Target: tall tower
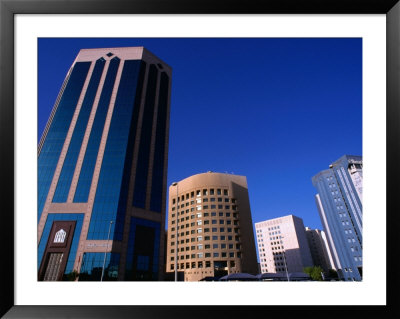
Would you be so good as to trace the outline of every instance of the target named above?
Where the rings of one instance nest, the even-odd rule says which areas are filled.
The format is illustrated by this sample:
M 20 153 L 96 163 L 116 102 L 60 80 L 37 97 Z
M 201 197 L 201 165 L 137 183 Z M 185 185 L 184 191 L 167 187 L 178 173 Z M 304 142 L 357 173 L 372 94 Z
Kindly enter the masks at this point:
M 344 280 L 356 280 L 358 281 L 362 279 L 362 182 L 363 178 L 362 169 L 362 156 L 355 156 L 345 155 L 330 165 L 328 170 L 322 171 L 312 178 L 313 185 L 317 188 L 316 203 L 324 230 L 326 234 L 330 250 L 332 254 L 334 266 L 337 269 L 339 277 Z
M 241 272 L 257 274 L 257 263 L 246 176 L 208 172 L 195 175 L 173 184 L 169 188 L 169 207 L 166 272 L 173 274 L 176 270 L 184 274 L 184 281 L 198 281 L 206 277 L 221 277 L 228 274 Z
M 258 250 L 259 254 L 261 271 L 263 273 L 285 273 L 302 272 L 305 267 L 313 266 L 313 262 L 305 232 L 304 224 L 302 219 L 293 215 L 290 215 L 255 223 Z
M 160 280 L 164 269 L 164 237 L 170 97 L 172 71 L 169 66 L 142 47 L 122 47 L 118 48 L 84 49 L 80 51 L 68 72 L 54 106 L 38 147 L 38 280 L 62 280 L 74 278 L 72 271 L 79 273 L 79 280 Z

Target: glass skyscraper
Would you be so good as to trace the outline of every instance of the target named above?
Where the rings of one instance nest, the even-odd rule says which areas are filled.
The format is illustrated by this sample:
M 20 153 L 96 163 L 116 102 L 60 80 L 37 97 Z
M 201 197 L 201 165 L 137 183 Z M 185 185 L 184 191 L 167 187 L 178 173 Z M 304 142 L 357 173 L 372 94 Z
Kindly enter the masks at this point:
M 358 281 L 362 280 L 362 190 L 363 172 L 362 156 L 355 156 L 345 155 L 330 165 L 328 170 L 322 171 L 312 178 L 313 185 L 317 188 L 316 203 L 331 252 L 334 264 L 340 278 L 344 280 L 354 280 Z
M 68 72 L 38 146 L 38 280 L 74 280 L 79 273 L 78 280 L 161 280 L 164 267 L 164 241 L 166 188 L 171 77 L 172 71 L 170 67 L 143 47 L 123 47 L 119 48 L 84 49 L 80 51 Z

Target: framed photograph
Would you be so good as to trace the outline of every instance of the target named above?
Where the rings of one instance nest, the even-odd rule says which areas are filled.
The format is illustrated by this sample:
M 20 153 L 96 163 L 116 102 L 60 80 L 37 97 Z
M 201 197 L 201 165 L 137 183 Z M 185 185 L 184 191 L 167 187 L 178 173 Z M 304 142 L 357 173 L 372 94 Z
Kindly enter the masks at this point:
M 345 4 L 334 1 L 269 1 L 263 4 L 233 2 L 229 5 L 176 1 L 106 1 L 93 5 L 93 1 L 39 1 L 25 2 L 0 0 L 1 36 L 0 115 L 3 213 L 4 230 L 0 236 L 4 243 L 1 286 L 2 298 L 0 314 L 6 318 L 121 317 L 201 317 L 211 312 L 232 316 L 244 316 L 250 311 L 308 315 L 311 306 L 320 306 L 339 316 L 345 307 L 349 315 L 366 311 L 386 315 L 396 313 L 393 290 L 398 280 L 393 274 L 393 251 L 395 218 L 391 212 L 396 211 L 394 182 L 399 154 L 397 150 L 399 93 L 399 4 L 395 1 L 349 1 Z M 177 264 L 171 227 L 166 236 L 156 230 L 165 222 L 157 217 L 143 219 L 144 210 L 131 211 L 123 224 L 115 215 L 110 223 L 99 220 L 105 216 L 100 207 L 96 225 L 90 223 L 90 215 L 78 214 L 87 206 L 80 204 L 98 192 L 75 173 L 58 168 L 59 182 L 44 191 L 52 194 L 42 197 L 37 184 L 40 151 L 46 145 L 42 135 L 50 134 L 45 122 L 56 114 L 41 109 L 41 105 L 55 103 L 62 110 L 62 95 L 57 95 L 67 71 L 72 83 L 82 85 L 84 94 L 76 102 L 81 111 L 71 115 L 71 123 L 82 131 L 80 138 L 68 132 L 70 146 L 80 139 L 91 145 L 90 126 L 96 127 L 96 109 L 85 112 L 86 99 L 92 98 L 101 115 L 103 95 L 109 94 L 113 106 L 126 102 L 108 82 L 112 72 L 120 88 L 138 73 L 137 96 L 144 95 L 137 109 L 147 110 L 147 86 L 151 89 L 152 73 L 161 75 L 154 77 L 157 125 L 170 132 L 170 139 L 181 131 L 168 125 L 170 96 L 186 90 L 185 79 L 199 85 L 215 86 L 214 93 L 195 99 L 188 89 L 184 100 L 200 111 L 192 123 L 204 130 L 210 130 L 207 114 L 216 111 L 207 107 L 207 97 L 219 100 L 218 91 L 236 98 L 220 100 L 232 104 L 213 116 L 227 119 L 220 129 L 229 133 L 230 122 L 238 128 L 245 122 L 242 137 L 261 145 L 264 112 L 256 97 L 243 96 L 242 104 L 252 105 L 240 108 L 240 87 L 252 86 L 244 94 L 269 87 L 279 106 L 275 113 L 277 120 L 266 123 L 285 137 L 278 143 L 287 143 L 287 138 L 306 125 L 318 127 L 309 131 L 309 149 L 304 145 L 291 146 L 293 154 L 274 154 L 293 164 L 292 171 L 304 169 L 295 153 L 304 152 L 314 159 L 324 140 L 331 145 L 345 141 L 359 141 L 355 149 L 365 158 L 350 157 L 354 171 L 365 165 L 364 189 L 355 189 L 364 200 L 365 214 L 361 212 L 362 266 L 339 276 L 346 277 L 342 282 L 235 282 L 207 283 L 198 281 L 207 277 L 207 259 L 192 264 Z M 188 169 L 167 182 L 167 173 L 158 167 L 156 159 L 148 161 L 164 178 L 159 187 L 169 187 L 169 197 L 149 198 L 127 188 L 128 200 L 154 211 L 166 211 L 165 220 L 173 218 L 174 190 L 183 192 Z M 103 115 L 110 137 L 124 129 L 124 116 L 137 121 L 140 132 L 146 137 L 146 111 L 126 113 L 113 113 Z M 297 118 L 305 124 L 297 126 L 295 120 L 277 121 L 292 111 L 283 101 L 287 94 L 303 98 L 313 90 L 315 97 L 307 96 Z M 233 261 L 214 267 L 210 275 L 222 277 L 231 273 L 247 273 L 268 272 L 259 259 L 259 269 L 237 267 Z M 225 232 L 214 249 L 227 245 L 231 220 L 239 194 L 235 196 L 216 232 Z M 254 238 L 264 226 L 260 208 L 252 203 Z M 98 139 L 99 153 L 104 151 L 104 163 L 110 162 L 114 175 L 117 159 L 114 155 L 107 159 L 107 146 Z M 98 165 L 87 163 L 81 149 L 81 155 L 64 154 L 66 164 L 73 157 L 83 168 Z M 248 183 L 232 172 L 225 172 L 234 182 L 236 195 Z M 165 265 L 159 265 L 152 260 L 162 246 L 167 247 Z M 142 67 L 135 64 L 131 58 L 141 46 L 145 47 Z M 276 272 L 285 271 L 288 280 L 287 262 L 292 257 L 284 254 L 284 264 L 275 261 Z M 184 268 L 197 270 L 185 273 L 185 282 L 177 283 L 178 267 Z M 135 168 L 137 177 L 129 173 L 137 189 L 146 188 L 139 181 L 141 169 Z M 205 81 L 211 60 L 219 77 Z M 317 100 L 324 90 L 333 92 L 337 95 L 328 100 Z M 128 157 L 140 163 L 140 146 L 136 147 Z M 154 134 L 152 146 L 159 147 L 155 126 L 149 125 L 149 134 Z M 239 250 L 248 258 L 246 245 L 259 247 L 253 241 L 246 241 Z M 236 156 L 238 161 L 256 161 L 244 152 Z M 199 154 L 198 161 L 192 160 L 193 166 L 198 167 L 208 156 Z M 321 72 L 328 80 L 324 83 L 314 83 Z M 140 245 L 141 240 L 154 243 L 152 252 L 147 252 L 149 245 Z M 166 279 L 160 281 L 156 271 L 163 272 L 167 268 Z M 128 255 L 133 248 L 143 252 L 139 257 Z M 269 68 L 276 79 L 263 80 Z M 118 269 L 119 257 L 128 265 L 124 270 Z M 65 96 L 74 90 L 66 84 L 62 88 Z M 101 182 L 102 171 L 94 169 L 93 175 Z M 345 92 L 352 80 L 355 84 L 352 94 Z M 343 68 L 343 76 L 336 77 L 335 68 Z M 309 184 L 320 189 L 308 172 Z M 260 115 L 258 119 L 250 116 L 254 107 Z M 117 245 L 129 246 L 127 256 Z M 229 200 L 232 189 L 221 189 Z M 226 136 L 221 141 L 230 145 L 235 143 Z M 238 71 L 243 78 L 242 83 L 235 83 Z M 317 206 L 321 216 L 321 199 L 317 196 Z M 219 154 L 224 162 L 229 161 L 229 155 Z M 101 52 L 102 48 L 115 48 L 113 52 Z M 117 49 L 135 46 L 132 52 Z M 73 234 L 85 234 L 83 242 Z M 197 250 L 203 250 L 203 242 L 196 244 Z M 174 66 L 181 76 L 174 79 Z M 202 241 L 205 234 L 197 234 L 197 241 Z M 272 61 L 268 63 L 256 63 L 264 58 Z M 59 213 L 67 208 L 68 218 Z M 96 91 L 94 81 L 104 89 Z M 204 210 L 214 203 L 203 203 Z M 85 80 L 79 72 L 90 74 Z M 310 75 L 297 78 L 296 73 Z M 116 145 L 122 144 L 116 134 Z M 203 150 L 208 144 L 198 143 Z M 178 106 L 177 113 L 186 109 Z M 199 233 L 207 228 L 197 227 Z

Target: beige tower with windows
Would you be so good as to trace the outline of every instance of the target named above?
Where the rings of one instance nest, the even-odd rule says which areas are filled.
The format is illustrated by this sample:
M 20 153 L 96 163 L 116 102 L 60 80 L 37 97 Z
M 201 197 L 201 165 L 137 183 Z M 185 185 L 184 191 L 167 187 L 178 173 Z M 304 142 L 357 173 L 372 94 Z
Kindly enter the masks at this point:
M 170 273 L 175 271 L 184 272 L 184 281 L 198 281 L 206 277 L 220 277 L 227 274 L 244 272 L 253 274 L 257 274 L 257 262 L 246 176 L 208 172 L 195 175 L 173 184 L 169 188 L 169 198 L 167 252 L 166 271 Z

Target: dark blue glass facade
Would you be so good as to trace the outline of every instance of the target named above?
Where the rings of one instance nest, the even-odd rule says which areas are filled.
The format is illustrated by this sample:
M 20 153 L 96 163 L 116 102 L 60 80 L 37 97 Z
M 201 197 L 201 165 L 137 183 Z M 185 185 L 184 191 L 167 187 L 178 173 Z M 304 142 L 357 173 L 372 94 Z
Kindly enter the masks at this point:
M 83 222 L 84 214 L 48 214 L 44 229 L 41 238 L 38 248 L 38 271 L 40 266 L 46 246 L 51 229 L 54 221 L 76 221 L 76 224 L 69 254 L 68 259 L 64 273 L 67 274 L 73 271 L 73 267 L 75 260 Z
M 169 78 L 166 73 L 162 72 L 161 75 L 159 95 L 158 110 L 156 132 L 155 146 L 152 176 L 152 185 L 150 206 L 150 210 L 161 213 L 162 205 L 162 197 L 164 169 L 166 138 L 165 134 L 166 130 L 167 120 L 168 96 L 169 88 Z
M 158 269 L 161 224 L 156 222 L 146 220 L 132 217 L 131 220 L 127 256 L 125 280 L 129 281 L 146 280 L 144 281 L 158 280 Z
M 147 183 L 149 167 L 150 154 L 150 150 L 152 131 L 156 92 L 158 71 L 155 65 L 151 64 L 149 69 L 149 73 L 146 92 L 146 96 L 144 108 L 140 142 L 136 172 L 133 199 L 133 206 L 141 208 L 145 208 L 146 201 Z
M 48 192 L 63 145 L 72 119 L 74 112 L 91 64 L 91 62 L 79 62 L 75 64 L 58 105 L 58 106 L 39 155 L 38 158 L 38 221 L 39 221 Z
M 120 254 L 116 253 L 84 253 L 81 266 L 79 277 L 79 281 L 100 281 L 103 268 L 104 263 L 104 268 L 103 281 L 117 281 L 118 277 Z M 105 262 L 103 261 L 105 257 Z
M 95 58 L 89 62 L 76 62 L 66 78 L 57 108 L 53 112 L 50 124 L 39 146 L 38 165 L 38 222 L 43 211 L 45 223 L 38 247 L 38 280 L 74 280 L 77 270 L 79 281 L 99 281 L 104 268 L 104 281 L 121 280 L 158 280 L 160 264 L 160 240 L 164 233 L 162 210 L 166 156 L 170 82 L 169 70 L 160 64 L 148 64 L 141 59 L 154 61 L 154 56 L 148 57 L 144 50 L 143 57 L 137 49 L 130 52 L 124 48 L 120 54 L 109 49 L 79 53 L 77 61 Z M 81 105 L 65 156 L 56 185 L 51 184 L 79 99 L 82 95 Z M 68 237 L 67 246 L 47 241 L 51 232 L 65 225 L 74 229 L 73 238 Z M 109 253 L 100 252 L 104 247 L 95 240 L 117 240 Z M 54 190 L 54 195 L 50 194 L 51 206 L 43 210 L 50 187 Z M 105 132 L 105 126 L 111 100 L 113 104 L 113 110 Z M 99 158 L 99 149 L 104 135 L 105 139 L 104 152 Z M 135 207 L 160 213 L 144 217 L 145 212 Z M 78 177 L 74 175 L 78 164 L 81 168 Z M 92 245 L 99 248 L 96 253 L 89 249 Z M 81 238 L 95 242 L 78 242 Z M 127 218 L 132 222 L 124 228 Z M 81 93 L 86 82 L 87 92 Z M 89 119 L 94 123 L 88 128 Z M 121 246 L 123 239 L 129 241 Z M 125 60 L 129 56 L 136 60 Z M 40 232 L 43 225 L 37 225 Z M 84 140 L 88 144 L 82 148 Z M 64 254 L 62 260 L 58 254 Z M 52 224 L 56 221 L 65 223 Z M 95 183 L 96 189 L 91 188 Z M 89 136 L 84 134 L 90 131 Z
M 140 71 L 142 62 L 138 60 L 125 61 L 117 94 L 103 159 L 92 214 L 88 235 L 87 239 L 107 239 L 110 219 L 116 222 L 113 224 L 110 237 L 115 240 L 122 240 L 126 206 L 128 185 L 130 176 L 129 171 L 132 164 L 132 157 L 139 105 L 141 97 L 140 94 L 144 72 Z M 138 78 L 142 82 L 138 85 Z
M 53 199 L 53 202 L 57 202 L 59 203 L 66 202 L 77 161 L 78 156 L 81 148 L 82 142 L 88 122 L 94 100 L 105 64 L 105 59 L 99 59 L 96 63 L 86 92 L 71 140 L 63 165 Z
M 115 58 L 111 60 L 104 83 L 92 128 L 89 139 L 77 186 L 74 198 L 74 202 L 87 202 L 95 165 L 96 163 L 99 147 L 103 131 L 109 104 L 115 80 L 120 61 L 116 56 Z

